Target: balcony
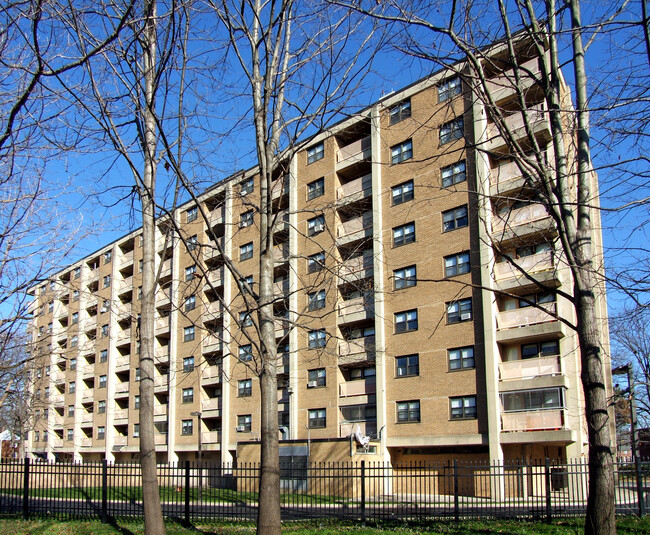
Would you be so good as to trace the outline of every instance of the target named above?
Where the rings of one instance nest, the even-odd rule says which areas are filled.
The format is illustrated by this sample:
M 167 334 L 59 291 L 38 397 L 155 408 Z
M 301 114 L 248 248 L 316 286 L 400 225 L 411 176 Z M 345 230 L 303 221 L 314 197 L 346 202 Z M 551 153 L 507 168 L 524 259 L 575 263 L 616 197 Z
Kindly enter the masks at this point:
M 207 282 L 204 286 L 203 290 L 208 292 L 211 288 L 218 288 L 224 285 L 224 268 L 220 266 L 220 268 L 213 270 L 208 271 L 207 276 Z
M 126 329 L 122 329 L 118 331 L 116 339 L 116 345 L 120 346 L 130 344 L 131 340 L 131 329 L 130 327 Z
M 516 141 L 527 135 L 526 134 L 524 115 L 526 115 L 531 132 L 543 142 L 551 140 L 548 112 L 541 103 L 529 108 L 524 112 L 518 111 L 504 118 L 505 125 Z M 486 132 L 486 140 L 482 148 L 483 150 L 494 151 L 507 147 L 507 141 L 500 135 L 498 127 L 495 123 L 489 123 Z
M 220 382 L 221 374 L 221 370 L 219 366 L 212 366 L 208 365 L 203 368 L 201 373 L 202 383 L 206 385 L 211 384 L 215 384 Z
M 537 377 L 559 375 L 561 372 L 560 360 L 559 356 L 549 356 L 545 357 L 508 361 L 499 363 L 500 381 L 532 379 Z
M 163 345 L 155 348 L 154 350 L 154 354 L 157 363 L 169 361 L 169 345 Z
M 204 261 L 208 262 L 209 261 L 215 259 L 221 258 L 225 245 L 224 238 L 219 238 L 215 241 L 211 240 L 206 244 L 201 247 L 202 252 Z
M 154 376 L 154 389 L 157 390 L 167 390 L 169 381 L 169 377 L 166 373 L 162 375 L 158 375 Z
M 172 260 L 171 258 L 167 258 L 162 264 L 160 268 L 160 281 L 163 281 L 169 279 L 172 275 Z
M 273 229 L 273 233 L 283 233 L 289 231 L 289 214 L 288 210 L 283 210 L 276 215 L 275 221 L 275 225 Z
M 372 174 L 368 174 L 350 181 L 337 188 L 336 193 L 337 204 L 342 205 L 346 205 L 370 196 L 372 192 Z
M 201 400 L 201 408 L 204 418 L 215 418 L 220 417 L 221 398 L 219 397 L 212 398 Z
M 287 262 L 289 258 L 290 253 L 289 252 L 289 245 L 287 242 L 274 246 L 272 250 L 272 256 L 275 264 L 282 264 Z
M 92 438 L 90 437 L 82 437 L 79 441 L 79 445 L 84 448 L 91 447 L 92 445 Z
M 361 162 L 370 159 L 372 154 L 371 147 L 371 138 L 369 136 L 352 143 L 339 149 L 337 153 L 337 157 L 336 170 L 339 171 L 353 164 Z
M 82 427 L 92 427 L 93 423 L 93 414 L 94 413 L 83 410 L 81 413 L 80 422 Z
M 212 431 L 202 432 L 201 439 L 202 439 L 202 443 L 207 445 L 212 444 L 220 444 L 221 440 L 221 432 L 217 430 Z
M 515 259 L 511 261 L 505 261 L 496 263 L 494 268 L 495 278 L 498 282 L 509 279 L 523 277 L 522 271 L 531 274 L 553 269 L 553 251 L 545 251 L 521 258 Z
M 374 266 L 374 260 L 372 251 L 367 251 L 360 255 L 346 260 L 339 265 L 338 284 L 346 284 L 358 281 L 373 276 Z
M 125 446 L 127 445 L 128 437 L 125 435 L 116 435 L 114 438 L 113 442 L 114 446 Z
M 128 355 L 121 355 L 116 358 L 116 364 L 115 362 L 116 370 L 117 371 L 126 371 L 129 369 L 130 365 L 130 356 Z
M 275 332 L 275 338 L 281 338 L 287 335 L 290 327 L 290 321 L 286 318 L 277 318 L 274 320 Z
M 158 446 L 167 445 L 168 439 L 168 434 L 156 433 L 154 438 L 155 444 L 156 445 Z
M 134 260 L 134 252 L 133 250 L 126 252 L 121 252 L 120 248 L 119 260 L 119 264 L 120 269 L 126 268 L 133 264 Z
M 340 302 L 338 305 L 338 311 L 337 324 L 340 325 L 351 323 L 374 317 L 374 298 L 370 296 L 362 296 Z
M 494 240 L 503 242 L 535 233 L 547 231 L 553 228 L 553 223 L 546 209 L 542 204 L 537 203 L 533 203 L 528 205 L 512 209 L 503 214 L 495 214 L 492 223 L 492 235 Z
M 361 338 L 339 342 L 338 349 L 339 358 L 338 361 L 339 365 L 348 365 L 374 361 L 375 357 L 375 336 L 368 336 Z
M 157 317 L 155 320 L 155 336 L 169 335 L 170 331 L 170 316 L 163 317 Z
M 154 417 L 161 419 L 159 418 L 164 417 L 166 418 L 168 414 L 168 410 L 169 406 L 167 404 L 163 404 L 155 403 L 154 406 Z
M 564 429 L 564 409 L 549 409 L 547 410 L 524 411 L 516 412 L 502 412 L 501 416 L 502 432 L 540 431 L 547 430 L 560 430 Z
M 272 182 L 271 189 L 271 199 L 275 200 L 289 193 L 289 189 L 290 183 L 289 176 L 285 176 Z
M 535 84 L 542 79 L 541 78 L 538 58 L 534 58 L 519 65 L 517 73 L 519 80 L 519 85 L 517 85 L 514 69 L 507 70 L 489 79 L 486 83 L 486 88 L 496 105 L 512 96 L 517 95 L 517 86 L 524 94 Z
M 163 307 L 167 306 L 171 304 L 171 292 L 172 288 L 170 286 L 166 288 L 159 288 L 156 292 L 156 307 Z
M 213 322 L 221 318 L 223 314 L 223 305 L 219 300 L 208 303 L 205 308 L 205 312 L 203 316 L 203 322 L 208 323 Z
M 129 381 L 125 381 L 121 382 L 116 383 L 115 392 L 116 397 L 121 397 L 128 396 L 129 392 L 129 388 L 130 384 Z
M 224 223 L 225 211 L 225 206 L 221 205 L 216 207 L 210 212 L 209 216 L 209 220 L 210 228 Z
M 127 409 L 116 409 L 114 412 L 114 423 L 124 424 L 127 422 L 128 418 L 129 410 Z
M 337 228 L 337 245 L 340 246 L 345 245 L 372 235 L 373 222 L 372 215 L 372 211 L 366 211 L 361 215 L 341 223 Z
M 348 438 L 358 427 L 361 435 L 364 436 L 377 437 L 377 425 L 376 421 L 368 421 L 348 422 L 344 421 L 339 426 L 339 438 Z
M 202 351 L 204 354 L 209 353 L 216 353 L 221 352 L 222 348 L 222 343 L 221 338 L 215 335 L 211 334 L 204 337 L 202 343 Z
M 276 297 L 280 297 L 286 295 L 289 291 L 289 278 L 284 278 L 273 283 L 273 295 Z
M 532 325 L 549 322 L 554 322 L 559 321 L 552 315 L 556 313 L 556 302 L 539 304 L 539 308 L 531 306 L 505 311 L 499 312 L 497 316 L 497 329 L 499 330 L 526 327 Z
M 127 293 L 131 293 L 133 289 L 133 277 L 131 276 L 124 279 L 117 279 L 113 282 L 116 287 L 117 294 L 120 295 Z
M 374 379 L 372 380 L 364 380 L 350 381 L 339 384 L 339 406 L 343 406 L 363 404 L 367 404 L 371 395 L 375 394 L 376 390 L 376 383 Z

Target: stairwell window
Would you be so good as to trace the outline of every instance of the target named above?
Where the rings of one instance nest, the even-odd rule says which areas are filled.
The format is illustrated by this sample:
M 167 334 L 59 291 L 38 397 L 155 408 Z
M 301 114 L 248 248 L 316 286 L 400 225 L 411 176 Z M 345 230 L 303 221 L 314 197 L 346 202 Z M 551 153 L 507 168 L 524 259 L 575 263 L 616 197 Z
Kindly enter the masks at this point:
M 391 163 L 396 164 L 401 163 L 412 158 L 413 154 L 412 140 L 408 140 L 392 147 L 391 148 Z
M 194 206 L 196 207 L 189 208 L 186 212 L 186 222 L 189 223 L 195 221 L 198 217 L 198 207 Z
M 193 427 L 194 421 L 190 419 L 191 420 L 182 420 L 181 434 L 184 436 L 189 436 L 193 435 Z
M 442 186 L 446 188 L 459 183 L 466 181 L 466 165 L 465 161 L 461 161 L 449 166 L 442 168 L 441 172 L 441 176 Z
M 457 75 L 442 82 L 438 87 L 438 96 L 439 102 L 443 102 L 448 100 L 461 93 L 462 89 L 462 86 L 460 78 Z
M 326 302 L 326 298 L 325 289 L 319 291 L 308 294 L 308 307 L 310 311 L 312 311 L 325 308 Z
M 307 165 L 311 164 L 319 160 L 324 158 L 324 144 L 325 143 L 321 142 L 307 149 Z
M 468 226 L 468 213 L 467 206 L 461 206 L 444 212 L 442 213 L 443 219 L 443 232 L 447 232 Z
M 410 201 L 414 199 L 414 183 L 412 179 L 406 182 L 396 186 L 392 188 L 392 205 L 394 206 Z
M 326 331 L 323 329 L 319 329 L 317 330 L 313 330 L 308 333 L 308 345 L 310 349 L 314 349 L 321 348 L 325 347 L 327 342 L 326 337 Z
M 185 373 L 189 373 L 193 371 L 195 366 L 194 357 L 190 356 L 191 357 L 187 357 L 183 358 L 183 372 Z
M 183 388 L 182 391 L 182 402 L 185 403 L 192 403 L 194 400 L 194 389 L 191 387 L 187 388 Z
M 451 142 L 455 140 L 463 138 L 464 134 L 464 122 L 462 117 L 459 117 L 449 122 L 442 125 L 440 129 L 440 146 Z
M 194 341 L 195 337 L 195 327 L 193 326 L 189 326 L 184 328 L 184 342 Z
M 308 257 L 308 272 L 311 273 L 319 271 L 324 268 L 325 256 L 324 252 L 319 252 Z
M 252 225 L 254 221 L 254 211 L 252 210 L 248 210 L 250 211 L 243 212 L 240 217 L 240 228 L 245 228 Z
M 253 192 L 254 190 L 254 180 L 253 178 L 249 178 L 240 183 L 240 195 L 244 196 L 249 194 Z
M 416 309 L 400 312 L 395 314 L 395 333 L 398 334 L 400 333 L 414 331 L 418 329 L 418 313 Z
M 447 323 L 452 324 L 472 320 L 472 298 L 465 298 L 447 304 Z
M 196 297 L 193 295 L 187 297 L 184 304 L 184 308 L 185 312 L 188 312 L 195 309 L 196 305 Z
M 390 124 L 392 125 L 402 121 L 403 120 L 411 117 L 411 103 L 410 99 L 403 101 L 390 108 Z
M 247 362 L 252 360 L 252 345 L 250 344 L 244 344 L 246 345 L 239 346 L 238 353 L 238 357 L 241 362 Z

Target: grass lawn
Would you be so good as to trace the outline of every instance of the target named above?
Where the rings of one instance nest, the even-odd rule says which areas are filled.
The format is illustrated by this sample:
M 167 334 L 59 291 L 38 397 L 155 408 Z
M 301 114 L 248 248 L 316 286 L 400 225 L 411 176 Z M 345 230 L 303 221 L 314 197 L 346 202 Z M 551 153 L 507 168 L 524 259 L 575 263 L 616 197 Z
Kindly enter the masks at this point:
M 320 535 L 348 534 L 353 535 L 411 535 L 419 533 L 426 533 L 444 535 L 483 535 L 495 533 L 506 535 L 575 535 L 583 533 L 582 521 L 578 519 L 556 520 L 552 524 L 506 521 L 473 521 L 463 522 L 457 527 L 452 523 L 436 523 L 417 525 L 404 525 L 397 527 L 364 527 L 347 523 L 317 522 L 288 524 L 284 526 L 283 533 L 298 535 L 309 535 L 316 532 Z M 119 521 L 116 525 L 103 525 L 97 521 L 66 521 L 49 519 L 28 521 L 0 519 L 0 535 L 140 535 L 144 533 L 142 522 Z M 167 535 L 193 534 L 212 535 L 247 535 L 255 533 L 255 525 L 243 523 L 231 524 L 198 524 L 189 529 L 173 523 L 167 523 Z M 650 516 L 640 519 L 632 517 L 618 519 L 617 528 L 619 534 L 640 535 L 650 533 Z

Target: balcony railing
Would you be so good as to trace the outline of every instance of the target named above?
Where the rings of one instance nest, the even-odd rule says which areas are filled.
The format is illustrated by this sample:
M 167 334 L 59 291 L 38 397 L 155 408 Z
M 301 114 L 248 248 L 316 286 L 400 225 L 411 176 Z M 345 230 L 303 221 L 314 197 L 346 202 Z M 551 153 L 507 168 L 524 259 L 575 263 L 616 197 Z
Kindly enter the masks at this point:
M 500 376 L 501 380 L 513 380 L 530 379 L 541 376 L 558 375 L 561 373 L 560 361 L 559 356 L 548 356 L 544 357 L 509 361 L 499 363 Z
M 220 338 L 214 335 L 209 335 L 203 338 L 203 352 L 209 352 L 220 351 L 221 347 L 222 342 L 221 342 Z
M 289 183 L 290 181 L 288 176 L 285 177 L 272 182 L 271 189 L 271 195 L 272 201 L 288 193 L 289 191 Z
M 171 277 L 172 273 L 172 265 L 171 258 L 167 258 L 162 264 L 160 274 L 160 278 L 163 279 L 170 277 Z
M 169 405 L 165 404 L 154 404 L 154 416 L 167 416 L 169 407 Z
M 348 437 L 359 427 L 360 434 L 363 436 L 377 437 L 377 421 L 359 421 L 357 422 L 342 422 L 339 427 L 339 437 L 344 438 Z
M 118 356 L 116 359 L 116 368 L 120 368 L 129 367 L 130 363 L 130 358 L 129 354 L 124 356 Z
M 203 444 L 219 444 L 221 441 L 221 435 L 220 431 L 217 430 L 213 431 L 202 432 L 201 436 Z
M 201 407 L 203 411 L 219 411 L 221 404 L 221 400 L 220 396 L 215 398 L 205 399 L 201 401 Z
M 219 258 L 224 250 L 225 245 L 224 238 L 219 238 L 215 241 L 211 240 L 206 244 L 201 247 L 203 253 L 203 257 L 205 261 L 215 258 Z
M 345 341 L 339 342 L 338 351 L 340 356 L 342 357 L 361 353 L 374 352 L 375 348 L 375 336 L 366 336 L 366 337 Z
M 273 247 L 272 251 L 272 255 L 275 263 L 279 263 L 286 262 L 289 256 L 289 247 L 288 243 L 284 243 Z
M 162 333 L 169 332 L 170 326 L 170 316 L 166 316 L 164 317 L 160 317 L 155 319 L 155 331 L 157 335 Z
M 114 420 L 127 420 L 128 418 L 128 413 L 129 413 L 128 409 L 116 409 L 114 412 Z
M 286 294 L 289 290 L 289 281 L 288 277 L 273 283 L 273 292 L 274 296 L 280 296 Z
M 563 409 L 550 409 L 548 410 L 536 410 L 516 412 L 503 412 L 501 415 L 502 431 L 507 432 L 527 431 L 564 429 L 564 424 Z
M 217 268 L 219 269 L 209 271 L 207 275 L 207 280 L 211 283 L 213 287 L 217 288 L 223 285 L 224 269 L 223 267 Z
M 523 275 L 522 271 L 530 274 L 551 269 L 553 268 L 553 251 L 544 251 L 526 257 L 515 259 L 511 262 L 506 260 L 495 264 L 495 279 L 501 280 L 519 277 Z
M 209 221 L 211 226 L 215 226 L 224 222 L 225 212 L 225 205 L 215 207 L 209 215 Z
M 84 437 L 79 440 L 80 447 L 91 447 L 92 445 L 92 438 L 88 437 Z
M 359 279 L 373 275 L 374 261 L 372 251 L 369 251 L 350 259 L 346 260 L 339 265 L 339 275 L 340 281 L 344 283 L 348 282 L 352 282 Z
M 513 94 L 517 85 L 514 69 L 509 69 L 490 79 L 486 82 L 486 88 L 496 103 L 511 94 Z M 540 71 L 538 58 L 534 58 L 519 65 L 518 72 L 520 83 L 519 87 L 522 91 L 529 88 L 535 83 L 536 79 L 540 79 Z
M 218 300 L 216 300 L 207 304 L 205 311 L 206 315 L 204 318 L 204 321 L 219 318 L 223 315 L 223 308 L 222 303 Z
M 495 215 L 492 225 L 493 232 L 501 231 L 506 227 L 514 227 L 527 224 L 539 220 L 549 217 L 549 215 L 544 205 L 538 203 L 535 203 L 511 210 L 502 215 L 495 214 Z
M 359 396 L 373 394 L 376 392 L 376 382 L 373 380 L 359 380 L 355 381 L 350 381 L 339 384 L 339 396 L 342 397 Z
M 337 200 L 345 199 L 349 197 L 356 196 L 360 194 L 363 198 L 371 193 L 372 185 L 372 175 L 368 174 L 348 182 L 339 187 L 336 192 Z
M 128 437 L 125 435 L 116 435 L 114 438 L 114 446 L 125 446 L 127 445 Z
M 497 316 L 497 329 L 505 329 L 523 327 L 543 323 L 557 321 L 553 314 L 556 314 L 556 302 L 540 304 L 540 308 L 530 306 L 506 311 L 499 312 Z
M 154 438 L 155 442 L 155 445 L 166 445 L 168 441 L 168 434 L 156 433 Z
M 349 165 L 371 158 L 371 138 L 369 136 L 352 143 L 339 149 L 337 153 L 337 164 L 341 164 L 338 166 Z
M 202 372 L 202 376 L 203 380 L 213 382 L 219 382 L 221 375 L 221 369 L 217 366 L 212 366 L 208 365 L 203 368 Z
M 348 220 L 340 224 L 337 228 L 337 238 L 341 238 L 346 237 L 372 229 L 373 222 L 372 217 L 372 211 L 365 211 L 362 215 Z
M 548 127 L 548 112 L 542 103 L 531 107 L 523 111 L 518 111 L 504 118 L 505 124 L 515 139 L 519 138 L 525 134 L 525 128 L 524 115 L 526 116 L 532 132 L 535 132 L 544 126 Z M 495 123 L 490 123 L 487 129 L 487 136 L 490 146 L 497 146 L 503 143 L 503 138 L 500 137 L 499 129 Z
M 163 374 L 165 375 L 158 375 L 154 377 L 154 387 L 156 388 L 161 387 L 166 387 L 168 386 L 169 378 L 167 374 Z

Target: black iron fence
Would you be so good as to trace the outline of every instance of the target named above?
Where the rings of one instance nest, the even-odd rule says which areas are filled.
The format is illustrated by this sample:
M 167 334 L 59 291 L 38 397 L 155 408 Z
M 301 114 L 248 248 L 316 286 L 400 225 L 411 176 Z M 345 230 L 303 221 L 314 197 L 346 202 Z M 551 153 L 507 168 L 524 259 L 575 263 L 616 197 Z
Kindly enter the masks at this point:
M 532 519 L 549 521 L 553 518 L 583 515 L 587 506 L 588 468 L 585 460 L 557 463 L 547 459 L 532 463 L 492 463 L 452 461 L 445 463 L 417 463 L 391 465 L 361 461 L 357 463 L 307 463 L 303 460 L 280 463 L 282 520 L 334 518 L 364 521 L 368 520 L 498 518 Z M 105 521 L 112 517 L 142 517 L 141 468 L 136 464 L 87 463 L 77 464 L 31 462 L 27 459 L 19 462 L 3 462 L 0 466 L 0 515 L 76 517 L 96 517 Z M 194 464 L 158 465 L 161 500 L 165 516 L 188 522 L 200 519 L 256 520 L 258 499 L 259 464 Z M 650 463 L 639 461 L 616 465 L 616 513 L 624 515 L 646 515 L 650 490 Z

